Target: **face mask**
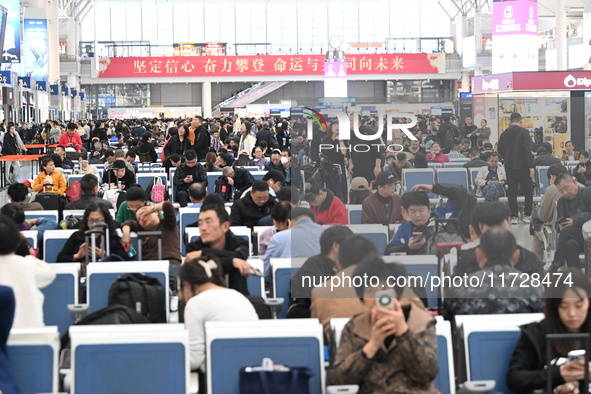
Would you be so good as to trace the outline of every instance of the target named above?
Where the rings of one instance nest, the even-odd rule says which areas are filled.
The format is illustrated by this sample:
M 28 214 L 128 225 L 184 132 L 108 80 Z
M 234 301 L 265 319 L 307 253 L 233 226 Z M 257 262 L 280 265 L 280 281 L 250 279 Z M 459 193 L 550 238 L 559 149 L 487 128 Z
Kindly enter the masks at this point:
M 286 164 L 288 162 L 288 158 L 284 157 L 281 157 L 280 161 L 282 164 Z

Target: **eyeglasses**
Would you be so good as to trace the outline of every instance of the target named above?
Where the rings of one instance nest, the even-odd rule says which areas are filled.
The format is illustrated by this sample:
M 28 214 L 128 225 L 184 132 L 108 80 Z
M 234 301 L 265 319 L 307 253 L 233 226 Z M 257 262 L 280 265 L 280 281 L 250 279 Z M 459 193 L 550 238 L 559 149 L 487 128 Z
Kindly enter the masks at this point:
M 88 222 L 91 224 L 105 223 L 105 219 L 103 218 L 88 218 Z

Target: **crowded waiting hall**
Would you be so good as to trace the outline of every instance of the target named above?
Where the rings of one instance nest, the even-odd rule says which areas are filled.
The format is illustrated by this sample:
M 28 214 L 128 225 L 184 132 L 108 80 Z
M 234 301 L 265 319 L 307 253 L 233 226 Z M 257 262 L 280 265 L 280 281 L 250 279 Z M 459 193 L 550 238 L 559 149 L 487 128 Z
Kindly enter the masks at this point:
M 184 394 L 587 393 L 591 392 L 591 161 L 591 59 L 584 0 L 559 0 L 372 2 L 323 0 L 319 3 L 223 0 L 209 5 L 187 0 L 108 0 L 28 2 L 0 0 L 0 40 L 3 44 L 0 103 L 0 394 Z

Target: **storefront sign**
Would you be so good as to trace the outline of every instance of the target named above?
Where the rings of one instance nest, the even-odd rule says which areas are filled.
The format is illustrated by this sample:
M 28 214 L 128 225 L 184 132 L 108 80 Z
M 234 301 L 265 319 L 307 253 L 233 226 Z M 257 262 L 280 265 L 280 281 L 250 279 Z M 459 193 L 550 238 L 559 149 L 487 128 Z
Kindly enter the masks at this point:
M 473 77 L 472 94 L 479 94 L 518 91 L 579 90 L 591 90 L 591 72 L 587 71 L 571 72 L 530 72 L 510 73 Z
M 268 56 L 218 56 L 148 57 L 117 57 L 111 58 L 103 57 L 99 58 L 99 67 L 98 78 L 170 77 L 188 77 L 253 76 L 275 76 L 284 75 L 297 76 L 316 75 L 320 76 L 324 75 L 324 55 L 294 55 L 290 56 L 270 55 Z M 412 54 L 385 54 L 347 55 L 347 74 L 402 74 L 445 73 L 445 54 L 439 53 L 430 54 L 422 53 Z

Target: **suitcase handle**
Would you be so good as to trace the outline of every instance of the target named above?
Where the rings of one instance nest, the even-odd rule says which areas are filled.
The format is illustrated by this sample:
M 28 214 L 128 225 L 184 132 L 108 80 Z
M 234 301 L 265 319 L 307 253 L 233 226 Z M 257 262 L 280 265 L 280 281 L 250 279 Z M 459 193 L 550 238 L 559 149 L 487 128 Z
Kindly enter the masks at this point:
M 436 248 L 437 252 L 441 252 L 443 249 L 448 248 L 455 248 L 460 249 L 460 247 L 464 244 L 460 242 L 448 242 L 446 243 L 436 243 Z
M 142 232 L 137 232 L 137 234 L 138 238 L 142 238 L 149 237 L 153 236 L 158 238 L 162 238 L 162 232 L 160 231 L 140 231 Z
M 107 256 L 111 255 L 110 254 L 110 245 L 109 232 L 109 228 L 107 224 L 105 223 L 94 223 L 96 224 L 92 225 L 92 229 L 102 229 L 103 232 L 105 236 L 105 241 L 104 239 L 105 247 L 105 251 Z

